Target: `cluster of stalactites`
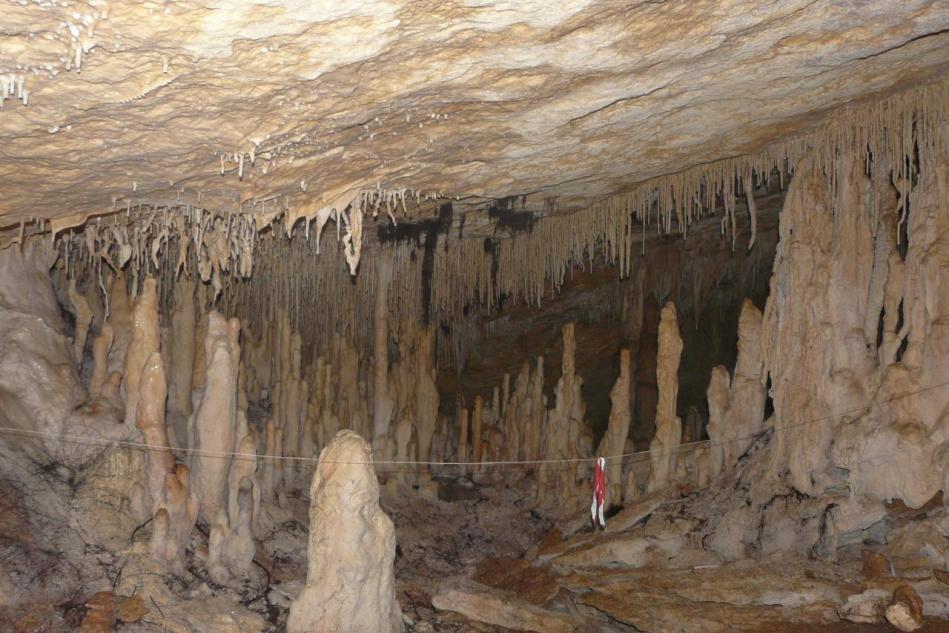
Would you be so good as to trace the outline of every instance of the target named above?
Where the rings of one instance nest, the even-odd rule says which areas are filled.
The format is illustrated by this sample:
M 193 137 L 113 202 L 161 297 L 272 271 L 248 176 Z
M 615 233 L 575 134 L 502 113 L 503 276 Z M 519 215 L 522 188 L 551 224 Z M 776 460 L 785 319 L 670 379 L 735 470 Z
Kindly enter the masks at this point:
M 810 168 L 830 185 L 833 202 L 838 180 L 837 155 L 854 154 L 873 179 L 908 190 L 908 169 L 931 164 L 940 147 L 938 126 L 944 121 L 949 83 L 942 81 L 864 105 L 848 107 L 796 139 L 778 143 L 754 155 L 727 159 L 647 181 L 626 193 L 614 196 L 576 213 L 540 218 L 529 231 L 496 242 L 488 253 L 482 240 L 464 239 L 451 232 L 429 236 L 434 259 L 426 269 L 419 251 L 422 245 L 410 241 L 381 244 L 373 254 L 391 259 L 390 306 L 396 323 L 406 319 L 453 324 L 448 341 L 439 341 L 439 362 L 461 362 L 465 342 L 463 316 L 472 305 L 496 306 L 500 298 L 534 304 L 562 285 L 569 271 L 601 260 L 616 266 L 621 276 L 631 275 L 647 232 L 685 231 L 696 218 L 724 210 L 722 225 L 734 248 L 737 243 L 736 198 L 743 196 L 752 222 L 748 247 L 756 241 L 756 207 L 753 185 L 774 175 L 785 180 L 805 156 Z M 124 269 L 134 298 L 145 274 L 159 275 L 162 308 L 170 301 L 172 280 L 188 270 L 208 284 L 207 301 L 246 323 L 264 323 L 284 311 L 303 338 L 305 350 L 324 349 L 331 343 L 331 333 L 338 332 L 361 350 L 371 350 L 377 266 L 357 263 L 362 259 L 362 214 L 383 211 L 391 217 L 404 200 L 404 193 L 373 189 L 348 192 L 331 205 L 275 211 L 266 216 L 271 223 L 283 214 L 284 221 L 265 231 L 256 215 L 219 215 L 192 207 L 135 209 L 88 223 L 83 231 L 65 230 L 58 238 L 67 273 L 108 295 L 110 269 Z M 338 224 L 335 240 L 324 229 L 331 218 Z M 427 305 L 422 298 L 424 287 L 429 289 Z

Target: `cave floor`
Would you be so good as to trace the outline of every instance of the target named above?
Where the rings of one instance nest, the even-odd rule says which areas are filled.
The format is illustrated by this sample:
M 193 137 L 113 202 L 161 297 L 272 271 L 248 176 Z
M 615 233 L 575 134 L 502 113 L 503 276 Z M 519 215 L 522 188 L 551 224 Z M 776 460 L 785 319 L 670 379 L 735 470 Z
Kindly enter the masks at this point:
M 896 575 L 868 579 L 862 571 L 859 556 L 844 554 L 834 562 L 794 555 L 720 562 L 714 554 L 694 545 L 690 522 L 683 519 L 709 495 L 700 493 L 671 497 L 646 496 L 608 519 L 608 529 L 593 531 L 584 510 L 559 521 L 537 510 L 529 493 L 531 479 L 479 486 L 468 477 L 440 477 L 413 490 L 383 488 L 382 505 L 395 524 L 398 544 L 395 563 L 396 589 L 408 632 L 504 631 L 669 632 L 884 633 L 894 630 L 874 611 L 875 624 L 841 621 L 840 605 L 875 592 L 886 599 L 900 583 L 911 582 L 927 604 L 944 609 L 949 602 L 949 588 L 919 567 L 897 567 Z M 129 550 L 105 563 L 103 579 L 110 579 L 115 596 L 147 596 L 138 607 L 146 613 L 138 622 L 118 623 L 111 630 L 131 633 L 208 630 L 238 633 L 251 630 L 284 631 L 289 605 L 305 582 L 309 500 L 303 495 L 282 497 L 278 505 L 265 509 L 257 567 L 266 570 L 266 580 L 238 591 L 210 584 L 200 562 L 207 540 L 200 525 L 194 534 L 187 578 L 175 578 L 155 572 L 147 557 L 148 525 L 138 532 Z M 34 604 L 0 612 L 0 629 L 19 633 L 73 631 L 89 609 L 82 604 L 101 586 L 77 590 L 77 599 L 66 605 Z M 22 513 L 8 512 L 0 523 L 4 539 L 21 529 L 29 511 L 23 506 Z M 925 617 L 922 633 L 949 632 L 949 621 Z M 940 506 L 906 520 L 944 521 L 945 509 Z M 238 608 L 222 619 L 228 605 Z

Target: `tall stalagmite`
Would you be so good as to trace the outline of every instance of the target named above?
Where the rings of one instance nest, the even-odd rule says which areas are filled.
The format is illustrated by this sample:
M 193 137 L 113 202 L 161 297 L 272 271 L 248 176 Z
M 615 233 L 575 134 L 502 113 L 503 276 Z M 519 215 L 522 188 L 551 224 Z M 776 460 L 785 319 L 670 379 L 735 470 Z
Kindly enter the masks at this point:
M 709 411 L 708 434 L 711 441 L 709 456 L 709 470 L 712 477 L 724 470 L 729 471 L 735 466 L 739 458 L 751 444 L 755 435 L 763 428 L 766 395 L 765 390 L 761 341 L 762 314 L 749 299 L 745 299 L 742 304 L 738 327 L 738 356 L 733 379 L 729 377 L 727 370 L 723 366 L 714 367 L 707 392 Z
M 630 351 L 623 348 L 620 352 L 620 373 L 610 393 L 611 407 L 607 430 L 598 447 L 596 455 L 607 459 L 608 504 L 615 505 L 621 504 L 624 498 L 623 455 L 627 442 L 631 418 L 629 402 L 631 389 L 630 360 Z
M 132 328 L 131 339 L 128 345 L 124 365 L 122 390 L 126 403 L 126 424 L 135 423 L 136 408 L 139 396 L 138 387 L 146 361 L 152 353 L 158 352 L 160 348 L 157 285 L 157 279 L 147 278 L 133 308 L 131 324 Z
M 201 514 L 209 521 L 214 521 L 219 510 L 225 507 L 226 487 L 230 461 L 228 456 L 236 447 L 237 386 L 238 376 L 234 355 L 239 356 L 238 336 L 240 325 L 235 318 L 229 322 L 220 313 L 212 312 L 208 316 L 208 329 L 205 341 L 206 375 L 204 393 L 194 415 L 195 448 L 199 451 L 194 457 L 194 486 L 201 503 Z
M 170 363 L 168 373 L 168 416 L 177 446 L 186 447 L 189 443 L 187 436 L 187 419 L 193 413 L 192 396 L 196 335 L 195 283 L 190 280 L 176 282 L 174 290 L 174 308 L 171 315 Z
M 379 505 L 379 488 L 369 444 L 352 431 L 343 430 L 322 451 L 310 492 L 310 525 L 307 578 L 305 589 L 291 606 L 287 627 L 288 633 L 393 633 L 402 631 L 402 615 L 396 598 L 393 567 L 396 548 L 394 526 Z
M 677 315 L 674 304 L 670 302 L 663 307 L 660 318 L 658 333 L 657 379 L 659 396 L 656 411 L 656 433 L 650 447 L 650 459 L 652 468 L 647 487 L 648 491 L 660 490 L 672 484 L 679 454 L 678 448 L 681 442 L 682 428 L 681 419 L 676 416 L 676 409 L 678 390 L 678 371 L 683 344 L 679 331 Z

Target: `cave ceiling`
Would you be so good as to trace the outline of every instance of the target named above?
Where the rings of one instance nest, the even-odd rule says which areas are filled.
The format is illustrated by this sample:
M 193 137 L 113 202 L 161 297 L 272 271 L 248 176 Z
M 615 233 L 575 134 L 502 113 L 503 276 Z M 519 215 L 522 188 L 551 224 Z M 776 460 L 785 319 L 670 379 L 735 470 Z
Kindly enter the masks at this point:
M 949 65 L 949 3 L 937 0 L 653 0 L 644 2 L 488 0 L 229 0 L 146 2 L 96 0 L 19 0 L 0 3 L 0 73 L 6 98 L 0 116 L 0 228 L 38 219 L 78 217 L 136 204 L 193 204 L 220 211 L 268 212 L 319 205 L 354 190 L 371 187 L 449 197 L 471 205 L 506 196 L 529 194 L 551 213 L 576 210 L 647 179 L 706 162 L 761 150 L 771 141 L 803 132 L 834 106 L 940 77 Z

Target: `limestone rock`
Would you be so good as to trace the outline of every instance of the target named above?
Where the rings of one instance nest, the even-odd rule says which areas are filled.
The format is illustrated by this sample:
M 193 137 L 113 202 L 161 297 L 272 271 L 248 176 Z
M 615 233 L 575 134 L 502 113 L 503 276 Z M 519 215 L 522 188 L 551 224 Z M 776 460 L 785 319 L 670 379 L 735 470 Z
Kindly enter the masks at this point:
M 392 523 L 379 506 L 379 487 L 372 464 L 372 454 L 368 443 L 352 431 L 341 431 L 322 451 L 310 492 L 310 528 L 306 587 L 291 607 L 287 628 L 290 633 L 329 633 L 344 630 L 353 633 L 389 633 L 402 631 L 402 616 L 395 594 L 393 566 L 395 555 L 395 535 Z
M 921 628 L 923 605 L 922 600 L 910 585 L 902 584 L 894 590 L 892 598 L 886 609 L 885 614 L 887 621 L 899 630 L 908 633 Z
M 543 609 L 496 590 L 492 590 L 471 581 L 451 583 L 432 599 L 432 604 L 437 610 L 457 612 L 471 620 L 508 629 L 541 633 L 571 633 L 577 629 L 578 623 L 568 615 Z

